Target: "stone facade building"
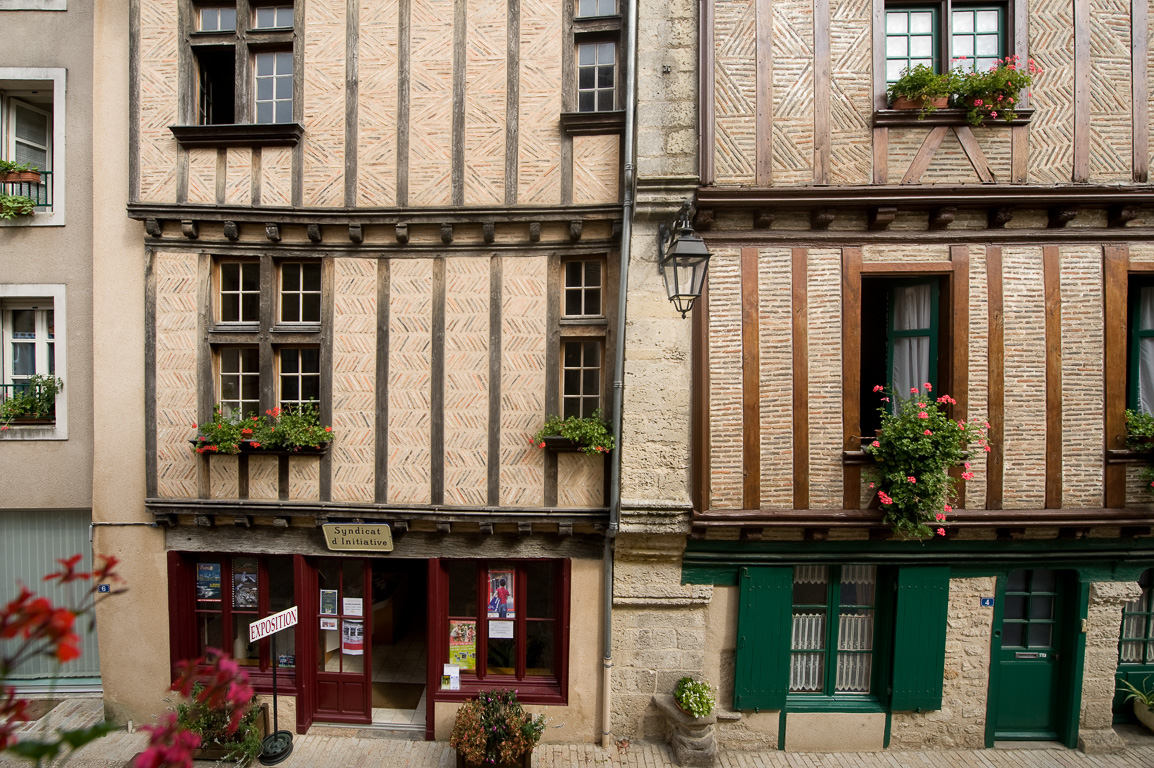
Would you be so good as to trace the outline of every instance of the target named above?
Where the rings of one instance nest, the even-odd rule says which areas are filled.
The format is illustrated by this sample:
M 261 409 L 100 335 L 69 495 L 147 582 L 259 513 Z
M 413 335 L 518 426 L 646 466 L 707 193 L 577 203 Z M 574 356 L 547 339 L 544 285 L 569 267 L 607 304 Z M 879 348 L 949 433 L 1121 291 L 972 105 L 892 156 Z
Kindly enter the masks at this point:
M 247 665 L 262 697 L 278 670 L 282 727 L 368 723 L 445 739 L 460 701 L 482 689 L 508 687 L 551 720 L 548 740 L 593 741 L 602 709 L 600 663 L 608 494 L 605 456 L 543 450 L 530 439 L 550 414 L 589 416 L 606 401 L 615 320 L 621 223 L 621 16 L 614 3 L 513 1 L 484 7 L 459 0 L 133 1 L 113 5 L 131 21 L 119 45 L 125 70 L 127 223 L 97 257 L 106 280 L 119 279 L 127 336 L 98 360 L 98 378 L 125 371 L 120 390 L 102 390 L 140 426 L 142 465 L 109 466 L 95 512 L 100 519 L 155 524 L 157 528 L 101 528 L 95 548 L 124 558 L 132 598 L 111 604 L 99 615 L 106 702 L 115 717 L 140 720 L 159 711 L 174 661 L 220 646 Z M 190 445 L 219 408 L 223 419 L 266 420 L 269 411 L 307 408 L 314 401 L 333 442 L 296 451 L 253 445 L 200 452 Z M 248 642 L 248 623 L 296 605 L 300 623 L 271 641 Z M 375 542 L 351 552 L 332 526 Z M 96 319 L 115 328 L 114 310 L 106 305 Z M 450 660 L 459 668 L 459 686 L 443 673 Z
M 1056 740 L 1091 751 L 1120 748 L 1110 724 L 1127 713 L 1115 695 L 1115 677 L 1140 680 L 1149 675 L 1151 516 L 1139 458 L 1126 451 L 1126 407 L 1149 411 L 1141 362 L 1154 243 L 1151 235 L 1149 7 L 1095 2 L 948 4 L 886 2 L 707 0 L 642 5 L 638 57 L 637 219 L 632 230 L 624 413 L 621 530 L 615 542 L 613 730 L 616 737 L 661 738 L 668 725 L 653 700 L 689 673 L 719 685 L 718 741 L 725 747 L 806 750 L 989 746 L 1010 739 Z M 862 449 L 878 426 L 876 385 L 915 379 L 955 398 L 952 418 L 989 423 L 990 453 L 971 443 L 973 472 L 941 535 L 927 542 L 898 540 L 871 506 L 870 461 Z M 923 120 L 887 104 L 887 73 L 924 57 L 939 71 L 976 45 L 1042 68 L 1012 120 L 971 127 L 960 109 L 940 109 Z M 688 199 L 712 256 L 707 288 L 690 320 L 671 320 L 655 261 L 657 229 Z M 912 375 L 894 367 L 903 329 L 916 329 L 927 349 Z

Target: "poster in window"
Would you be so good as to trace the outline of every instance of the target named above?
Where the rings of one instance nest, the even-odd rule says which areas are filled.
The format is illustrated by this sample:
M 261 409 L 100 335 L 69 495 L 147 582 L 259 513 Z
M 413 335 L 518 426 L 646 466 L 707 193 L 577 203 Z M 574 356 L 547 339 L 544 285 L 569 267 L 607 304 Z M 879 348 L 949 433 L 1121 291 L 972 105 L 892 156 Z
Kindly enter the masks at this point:
M 256 572 L 233 572 L 233 607 L 238 608 L 258 608 L 258 578 Z
M 319 613 L 323 615 L 337 615 L 338 590 L 326 590 L 322 589 L 320 592 L 320 608 Z
M 344 598 L 342 602 L 343 611 L 344 615 L 353 616 L 363 616 L 363 605 L 362 598 Z
M 487 608 L 487 618 L 511 619 L 515 617 L 513 597 L 514 585 L 513 571 L 509 569 L 490 569 L 488 573 L 489 585 L 489 600 Z
M 476 620 L 462 620 L 458 621 L 450 620 L 449 657 L 449 663 L 458 666 L 461 670 L 474 671 L 476 667 Z
M 221 582 L 221 563 L 197 563 L 197 602 L 220 602 L 222 593 Z
M 345 655 L 356 656 L 363 655 L 364 651 L 363 626 L 363 620 L 345 620 L 342 625 L 343 629 L 342 634 L 342 651 Z
M 320 630 L 338 630 L 338 619 L 334 618 L 320 618 Z

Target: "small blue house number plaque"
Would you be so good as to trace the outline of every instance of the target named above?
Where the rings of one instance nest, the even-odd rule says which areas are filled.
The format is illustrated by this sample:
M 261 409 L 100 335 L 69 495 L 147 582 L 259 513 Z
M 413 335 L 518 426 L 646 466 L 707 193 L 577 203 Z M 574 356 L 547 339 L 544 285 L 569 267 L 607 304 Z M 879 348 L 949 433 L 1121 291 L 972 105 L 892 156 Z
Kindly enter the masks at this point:
M 995 600 L 993 597 L 981 597 L 980 600 L 980 607 L 993 607 Z
M 110 593 L 110 585 L 106 584 L 99 584 L 98 587 L 98 593 Z

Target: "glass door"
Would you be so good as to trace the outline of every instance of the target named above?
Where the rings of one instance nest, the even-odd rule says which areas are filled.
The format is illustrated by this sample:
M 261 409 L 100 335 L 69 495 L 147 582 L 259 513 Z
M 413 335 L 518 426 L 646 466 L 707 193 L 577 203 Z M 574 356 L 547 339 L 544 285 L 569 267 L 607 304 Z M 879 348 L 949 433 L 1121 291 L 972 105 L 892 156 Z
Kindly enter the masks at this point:
M 312 620 L 318 629 L 316 650 L 315 719 L 321 721 L 366 724 L 371 722 L 370 701 L 371 679 L 371 643 L 365 641 L 371 635 L 370 612 L 366 597 L 371 594 L 369 580 L 371 572 L 367 561 L 359 559 L 322 558 L 315 561 L 317 610 Z

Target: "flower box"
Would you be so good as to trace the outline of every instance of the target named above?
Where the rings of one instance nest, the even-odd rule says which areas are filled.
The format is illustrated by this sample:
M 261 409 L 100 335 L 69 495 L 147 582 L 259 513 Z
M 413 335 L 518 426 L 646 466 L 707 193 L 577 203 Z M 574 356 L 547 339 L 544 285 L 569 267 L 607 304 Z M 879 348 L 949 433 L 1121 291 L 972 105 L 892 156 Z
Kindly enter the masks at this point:
M 545 450 L 555 452 L 578 452 L 582 450 L 582 446 L 578 443 L 568 438 L 560 436 L 549 436 L 541 438 L 544 445 Z

